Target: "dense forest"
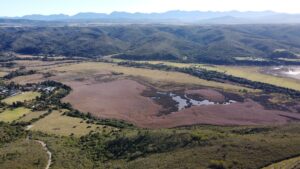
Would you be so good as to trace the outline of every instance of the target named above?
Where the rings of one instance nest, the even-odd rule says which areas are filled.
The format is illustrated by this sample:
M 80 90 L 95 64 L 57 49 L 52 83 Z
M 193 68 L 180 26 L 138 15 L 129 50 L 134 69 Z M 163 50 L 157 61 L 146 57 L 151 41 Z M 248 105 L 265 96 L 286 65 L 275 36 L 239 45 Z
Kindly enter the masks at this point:
M 139 60 L 176 60 L 188 62 L 199 62 L 219 64 L 251 63 L 258 64 L 276 64 L 276 59 L 281 58 L 298 58 L 300 51 L 300 40 L 299 25 L 228 25 L 194 26 L 176 26 L 154 25 L 117 25 L 113 26 L 85 27 L 0 27 L 0 53 L 13 52 L 25 54 L 55 56 L 58 55 L 88 57 L 101 57 L 106 55 L 117 54 L 119 58 Z M 270 59 L 270 61 L 253 60 L 251 61 L 244 60 L 238 61 L 234 59 L 237 57 L 256 57 L 266 59 Z

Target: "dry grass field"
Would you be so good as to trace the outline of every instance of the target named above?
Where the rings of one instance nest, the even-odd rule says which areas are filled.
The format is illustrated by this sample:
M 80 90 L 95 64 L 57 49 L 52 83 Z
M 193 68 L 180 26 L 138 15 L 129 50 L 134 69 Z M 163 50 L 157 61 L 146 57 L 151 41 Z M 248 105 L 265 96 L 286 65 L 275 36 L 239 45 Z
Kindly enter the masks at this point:
M 226 66 L 216 66 L 210 67 L 206 66 L 207 69 L 216 70 L 214 71 L 224 72 L 231 75 L 248 79 L 253 81 L 264 82 L 262 83 L 267 83 L 278 86 L 283 87 L 291 88 L 292 89 L 299 90 L 300 92 L 300 84 L 299 86 L 300 81 L 291 78 L 285 77 L 280 77 L 267 74 L 265 74 L 262 72 L 260 67 L 246 67 L 230 66 L 232 67 Z
M 171 72 L 138 68 L 119 66 L 115 64 L 107 63 L 97 63 L 90 62 L 86 63 L 74 64 L 69 66 L 59 67 L 51 70 L 63 72 L 71 72 L 80 74 L 84 73 L 88 74 L 93 73 L 95 74 L 108 71 L 113 72 L 123 73 L 124 75 L 138 77 L 149 80 L 154 83 L 164 82 L 169 83 L 183 84 L 196 85 L 216 88 L 220 88 L 220 89 L 236 91 L 245 88 L 229 84 L 220 83 L 211 81 L 204 80 L 187 74 L 176 72 Z
M 36 97 L 40 96 L 40 93 L 36 92 L 24 92 L 20 94 L 18 94 L 14 96 L 9 97 L 1 101 L 3 102 L 10 105 L 14 103 L 15 102 L 21 102 L 34 100 Z
M 27 70 L 44 71 L 48 70 L 49 69 L 61 67 L 66 66 L 73 64 L 77 62 L 76 60 L 54 61 L 50 61 L 32 60 L 19 60 L 15 62 L 17 66 L 15 67 L 26 67 Z
M 114 129 L 114 128 L 102 125 L 88 124 L 86 122 L 79 118 L 70 117 L 68 116 L 64 116 L 62 112 L 54 111 L 49 115 L 42 119 L 32 124 L 32 126 L 29 130 L 36 131 L 41 131 L 46 133 L 60 135 L 65 136 L 69 136 L 73 134 L 76 136 L 81 136 L 87 134 L 92 131 L 107 132 L 108 132 Z
M 34 119 L 38 118 L 43 115 L 47 113 L 47 111 L 33 111 L 29 113 L 17 120 L 19 122 L 29 122 Z
M 42 146 L 38 143 L 36 141 L 28 140 L 22 139 L 24 140 L 19 140 L 15 142 L 7 144 L 2 147 L 0 147 L 0 157 L 2 157 L 0 160 L 0 168 L 3 169 L 45 169 L 48 158 L 48 156 Z
M 261 71 L 261 67 L 249 66 L 224 66 L 214 65 L 196 64 L 176 63 L 172 62 L 154 61 L 139 61 L 143 63 L 147 62 L 151 64 L 162 64 L 170 66 L 179 67 L 191 67 L 189 66 L 197 67 L 220 72 L 239 77 L 245 78 L 250 80 L 255 81 L 272 84 L 277 86 L 291 88 L 291 89 L 300 90 L 300 86 L 299 84 L 300 82 L 297 80 L 285 77 L 280 77 L 267 74 L 265 74 Z M 120 62 L 123 60 L 116 60 L 116 62 Z
M 282 161 L 283 162 L 276 163 L 262 169 L 299 169 L 300 167 L 300 157 L 296 157 L 291 159 L 290 159 Z
M 26 108 L 21 107 L 19 108 L 14 109 L 10 110 L 8 109 L 4 110 L 1 114 L 0 112 L 0 121 L 9 122 L 13 122 L 11 121 L 17 120 L 22 117 L 26 115 L 27 114 L 31 113 L 31 110 Z
M 19 84 L 24 85 L 27 83 L 38 83 L 43 81 L 44 79 L 42 74 L 33 74 L 31 75 L 19 76 L 14 78 L 9 81 L 12 82 Z

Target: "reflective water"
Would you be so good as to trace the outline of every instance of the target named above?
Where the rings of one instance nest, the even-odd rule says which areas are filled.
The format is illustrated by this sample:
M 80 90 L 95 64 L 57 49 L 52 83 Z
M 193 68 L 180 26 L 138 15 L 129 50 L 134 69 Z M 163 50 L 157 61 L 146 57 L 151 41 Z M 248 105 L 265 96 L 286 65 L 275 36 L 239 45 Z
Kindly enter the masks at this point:
M 171 97 L 177 104 L 178 111 L 182 110 L 183 109 L 188 108 L 192 106 L 210 105 L 213 105 L 220 104 L 226 105 L 237 102 L 233 100 L 228 100 L 230 101 L 222 103 L 214 102 L 210 101 L 205 99 L 206 100 L 196 100 L 188 97 L 187 95 L 181 96 L 171 92 L 157 92 L 157 94 L 163 95 L 167 95 Z

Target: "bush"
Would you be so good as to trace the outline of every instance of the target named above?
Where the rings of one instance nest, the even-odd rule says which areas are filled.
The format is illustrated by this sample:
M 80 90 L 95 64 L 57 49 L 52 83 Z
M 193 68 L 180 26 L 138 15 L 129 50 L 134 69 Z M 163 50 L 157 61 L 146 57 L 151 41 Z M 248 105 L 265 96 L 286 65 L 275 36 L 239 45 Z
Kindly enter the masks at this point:
M 211 160 L 209 166 L 210 169 L 228 169 L 229 168 L 225 161 L 221 160 Z

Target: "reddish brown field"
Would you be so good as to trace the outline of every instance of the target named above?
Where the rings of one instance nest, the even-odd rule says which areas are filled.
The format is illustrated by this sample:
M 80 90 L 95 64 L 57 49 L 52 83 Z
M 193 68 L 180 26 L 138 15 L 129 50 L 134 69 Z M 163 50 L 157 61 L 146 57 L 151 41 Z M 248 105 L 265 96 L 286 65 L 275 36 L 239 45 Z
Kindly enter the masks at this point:
M 199 124 L 228 125 L 256 125 L 279 124 L 283 124 L 295 120 L 300 120 L 300 114 L 273 110 L 267 110 L 259 104 L 249 99 L 242 103 L 235 103 L 228 105 L 214 105 L 194 106 L 190 108 L 164 115 L 158 115 L 162 108 L 151 99 L 147 97 L 141 96 L 141 94 L 147 87 L 133 80 L 121 79 L 108 82 L 100 82 L 90 81 L 88 84 L 87 81 L 81 82 L 78 81 L 66 82 L 66 84 L 72 87 L 73 91 L 65 98 L 63 100 L 72 104 L 77 109 L 84 112 L 91 112 L 94 116 L 102 118 L 111 118 L 125 120 L 134 124 L 140 127 L 151 128 L 165 128 L 188 125 Z M 191 94 L 198 94 L 204 97 L 214 100 L 224 100 L 224 96 L 220 93 L 216 91 L 203 89 L 204 90 L 193 90 L 187 91 Z
M 84 112 L 89 112 L 98 117 L 105 118 L 112 118 L 125 120 L 131 122 L 135 124 L 142 124 L 157 113 L 161 107 L 153 102 L 154 101 L 149 98 L 141 96 L 141 94 L 146 88 L 146 87 L 132 80 L 125 80 L 117 80 L 109 82 L 101 83 L 95 83 L 85 84 L 82 82 L 70 82 L 66 83 L 73 88 L 73 92 L 65 98 L 63 100 L 66 102 L 70 102 L 75 108 L 80 110 Z
M 256 125 L 279 124 L 284 124 L 295 120 L 300 121 L 300 113 L 292 113 L 280 111 L 272 110 L 266 110 L 259 104 L 251 100 L 248 100 L 243 103 L 235 103 L 228 105 L 218 105 L 196 106 L 192 107 L 188 109 L 183 110 L 179 112 L 175 112 L 167 116 L 161 117 L 154 120 L 150 122 L 149 121 L 143 125 L 146 127 L 156 128 L 159 127 L 171 127 L 188 125 L 197 124 L 202 124 L 225 125 Z

